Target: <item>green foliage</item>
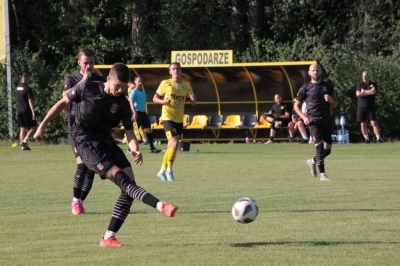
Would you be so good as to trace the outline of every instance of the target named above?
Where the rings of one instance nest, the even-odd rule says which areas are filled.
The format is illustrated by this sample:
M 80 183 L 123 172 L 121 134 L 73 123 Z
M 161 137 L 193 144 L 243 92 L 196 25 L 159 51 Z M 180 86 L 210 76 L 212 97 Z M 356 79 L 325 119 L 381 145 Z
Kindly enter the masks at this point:
M 355 121 L 356 108 L 355 87 L 360 80 L 362 70 L 369 69 L 374 81 L 379 84 L 380 90 L 376 104 L 383 137 L 396 138 L 400 118 L 396 117 L 398 95 L 400 86 L 398 77 L 400 32 L 400 1 L 373 0 L 363 1 L 338 0 L 295 1 L 229 0 L 201 1 L 197 0 L 177 1 L 159 0 L 147 1 L 127 0 L 107 1 L 82 0 L 60 1 L 38 0 L 34 1 L 15 1 L 10 7 L 10 21 L 13 88 L 18 83 L 22 71 L 30 71 L 36 98 L 39 117 L 43 117 L 50 106 L 59 99 L 66 75 L 76 71 L 77 52 L 80 48 L 89 47 L 96 51 L 98 64 L 112 64 L 116 62 L 133 63 L 168 63 L 171 50 L 200 50 L 233 49 L 235 62 L 301 61 L 318 59 L 335 85 L 340 104 L 334 113 L 347 115 L 353 138 L 359 138 L 359 128 Z M 65 138 L 66 113 L 53 123 L 49 128 L 50 141 L 57 142 Z M 0 69 L 0 108 L 7 109 L 7 89 L 5 69 Z M 0 139 L 8 138 L 7 122 L 0 126 Z M 7 113 L 1 113 L 0 118 L 7 121 Z

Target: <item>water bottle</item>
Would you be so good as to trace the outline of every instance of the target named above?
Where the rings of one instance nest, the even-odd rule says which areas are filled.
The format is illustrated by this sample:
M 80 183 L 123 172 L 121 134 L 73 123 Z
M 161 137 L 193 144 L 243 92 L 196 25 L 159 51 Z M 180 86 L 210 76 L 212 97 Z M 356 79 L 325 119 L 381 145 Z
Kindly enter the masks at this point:
M 337 143 L 339 144 L 343 144 L 344 134 L 345 133 L 341 130 L 344 128 L 341 128 L 337 130 Z
M 345 116 L 341 116 L 340 119 L 340 126 L 344 127 L 346 123 L 345 122 Z
M 349 131 L 346 129 L 344 129 L 344 131 L 343 144 L 349 144 Z

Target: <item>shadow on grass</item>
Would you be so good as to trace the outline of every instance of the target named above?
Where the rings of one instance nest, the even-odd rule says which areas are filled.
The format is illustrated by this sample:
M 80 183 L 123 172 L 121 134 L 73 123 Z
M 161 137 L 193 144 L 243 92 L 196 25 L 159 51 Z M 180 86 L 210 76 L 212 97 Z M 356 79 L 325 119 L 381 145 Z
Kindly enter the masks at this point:
M 267 241 L 265 242 L 255 242 L 239 243 L 235 243 L 231 244 L 232 247 L 247 248 L 251 248 L 255 246 L 275 246 L 279 245 L 296 246 L 328 246 L 351 245 L 360 245 L 377 244 L 396 245 L 400 244 L 400 242 L 393 242 L 371 241 Z

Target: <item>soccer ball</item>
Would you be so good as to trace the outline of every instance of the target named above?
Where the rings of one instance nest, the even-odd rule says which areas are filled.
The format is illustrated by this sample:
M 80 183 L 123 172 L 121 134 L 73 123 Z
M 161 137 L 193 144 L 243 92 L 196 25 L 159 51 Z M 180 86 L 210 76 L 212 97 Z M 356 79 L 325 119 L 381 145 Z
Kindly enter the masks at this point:
M 238 199 L 234 204 L 232 208 L 232 215 L 235 220 L 239 222 L 244 224 L 249 223 L 255 220 L 258 214 L 258 206 L 256 202 L 252 199 L 247 197 L 243 197 L 243 198 Z

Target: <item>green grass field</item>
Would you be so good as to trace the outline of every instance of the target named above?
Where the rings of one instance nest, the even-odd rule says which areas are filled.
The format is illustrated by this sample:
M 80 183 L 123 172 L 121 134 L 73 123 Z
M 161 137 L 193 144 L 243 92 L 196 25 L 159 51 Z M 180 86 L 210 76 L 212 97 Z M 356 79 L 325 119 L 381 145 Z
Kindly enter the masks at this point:
M 30 143 L 32 151 L 21 151 L 19 147 L 13 149 L 10 143 L 4 141 L 0 146 L 0 178 L 1 182 L 0 231 L 2 242 L 0 249 L 0 265 L 362 265 L 400 265 L 400 143 L 334 145 L 332 153 L 326 160 L 326 171 L 332 182 L 322 182 L 311 176 L 306 160 L 316 154 L 313 145 L 287 144 L 259 145 L 231 144 L 191 144 L 191 152 L 179 152 L 174 166 L 175 182 L 163 182 L 156 178 L 163 154 L 149 154 L 149 146 L 141 146 L 145 161 L 143 165 L 134 167 L 137 183 L 158 198 L 178 205 L 180 209 L 174 218 L 169 218 L 143 203 L 135 201 L 130 214 L 117 236 L 127 246 L 122 248 L 99 248 L 99 241 L 104 234 L 111 216 L 113 206 L 119 194 L 119 188 L 109 181 L 103 181 L 96 175 L 92 191 L 84 203 L 87 214 L 78 216 L 71 215 L 72 185 L 75 163 L 71 149 L 68 145 L 53 146 Z M 231 208 L 235 200 L 244 196 L 252 197 L 259 205 L 259 215 L 254 222 L 246 225 L 237 223 L 231 216 Z M 192 152 L 197 148 L 199 153 Z

